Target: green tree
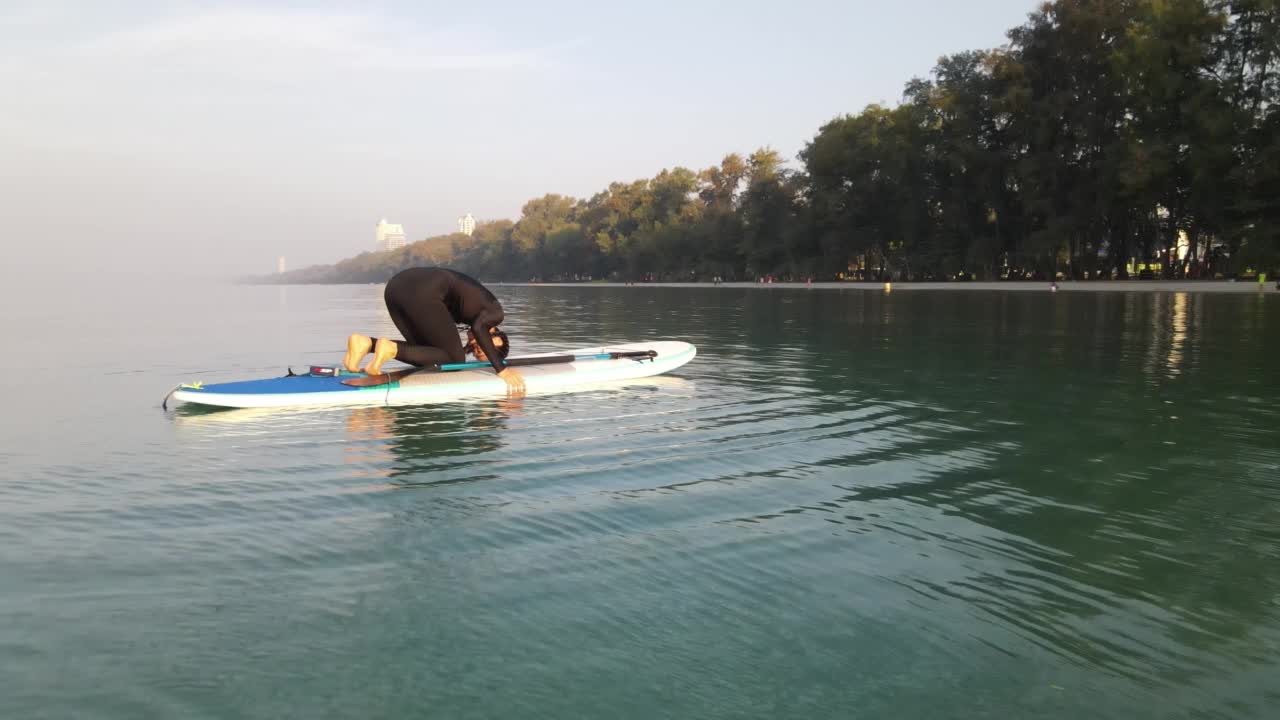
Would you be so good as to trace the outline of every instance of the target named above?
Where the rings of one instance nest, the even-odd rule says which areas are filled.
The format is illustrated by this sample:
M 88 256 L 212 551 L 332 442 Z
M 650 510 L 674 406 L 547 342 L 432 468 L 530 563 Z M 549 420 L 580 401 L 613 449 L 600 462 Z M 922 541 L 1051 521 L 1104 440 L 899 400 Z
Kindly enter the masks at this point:
M 484 223 L 471 238 L 453 234 L 429 238 L 393 252 L 363 254 L 333 265 L 288 273 L 285 279 L 378 281 L 410 265 L 450 263 L 486 278 L 513 279 L 756 277 L 765 274 L 927 279 L 958 277 L 1127 276 L 1132 263 L 1172 275 L 1266 269 L 1280 262 L 1280 0 L 1053 0 L 1009 31 L 1005 48 L 956 53 L 939 59 L 929 77 L 910 80 L 898 107 L 871 106 L 823 124 L 798 156 L 803 170 L 793 171 L 774 149 L 725 156 L 717 165 L 696 172 L 683 168 L 664 169 L 652 178 L 613 183 L 583 201 L 552 194 L 527 202 L 517 222 Z M 1183 237 L 1190 240 L 1186 260 L 1178 257 Z

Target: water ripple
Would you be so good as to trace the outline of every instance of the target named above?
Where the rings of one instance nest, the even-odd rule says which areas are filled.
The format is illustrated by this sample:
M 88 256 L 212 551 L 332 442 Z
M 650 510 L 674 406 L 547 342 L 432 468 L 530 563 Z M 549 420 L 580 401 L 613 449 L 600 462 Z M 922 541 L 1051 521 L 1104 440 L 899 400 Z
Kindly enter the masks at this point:
M 210 381 L 287 365 L 258 323 L 289 329 L 289 346 L 321 350 L 382 312 L 377 286 L 273 289 L 254 303 L 228 296 L 215 339 L 184 335 L 200 352 L 248 336 L 254 349 L 213 357 L 177 352 L 152 374 L 109 363 L 82 415 L 43 417 L 64 430 L 58 440 L 34 430 L 26 415 L 55 412 L 10 387 L 25 414 L 0 454 L 0 623 L 0 672 L 20 689 L 0 697 L 0 714 L 135 716 L 411 715 L 425 705 L 445 716 L 481 716 L 521 706 L 533 715 L 642 717 L 849 716 L 1265 717 L 1279 699 L 1271 681 L 1280 668 L 1280 412 L 1276 407 L 1276 312 L 1238 296 L 1059 295 L 558 288 L 501 288 L 514 340 L 530 351 L 652 336 L 692 340 L 700 358 L 673 376 L 527 400 L 423 407 L 163 413 L 135 398 L 202 368 Z

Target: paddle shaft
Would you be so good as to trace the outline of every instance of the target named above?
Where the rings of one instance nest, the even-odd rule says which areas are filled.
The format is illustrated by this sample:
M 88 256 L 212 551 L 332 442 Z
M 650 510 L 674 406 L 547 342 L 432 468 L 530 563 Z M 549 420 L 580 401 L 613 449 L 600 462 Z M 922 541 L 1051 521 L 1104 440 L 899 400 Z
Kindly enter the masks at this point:
M 653 357 L 657 355 L 652 351 L 643 351 L 615 352 L 578 355 L 556 355 L 533 357 L 511 358 L 503 362 L 505 366 L 514 367 L 563 363 L 588 360 L 631 358 L 641 359 Z M 474 361 L 461 363 L 443 364 L 436 367 L 440 371 L 451 371 L 490 367 L 490 363 L 486 361 Z
M 506 367 L 517 367 L 564 363 L 589 360 L 600 360 L 628 358 L 638 360 L 655 358 L 657 353 L 651 349 L 640 351 L 622 351 L 575 355 L 570 354 L 511 358 L 503 362 Z M 374 386 L 398 381 L 410 375 L 420 372 L 448 372 L 492 367 L 486 360 L 460 363 L 449 363 L 421 368 L 409 368 L 373 376 L 357 377 L 342 381 L 345 384 L 355 386 Z

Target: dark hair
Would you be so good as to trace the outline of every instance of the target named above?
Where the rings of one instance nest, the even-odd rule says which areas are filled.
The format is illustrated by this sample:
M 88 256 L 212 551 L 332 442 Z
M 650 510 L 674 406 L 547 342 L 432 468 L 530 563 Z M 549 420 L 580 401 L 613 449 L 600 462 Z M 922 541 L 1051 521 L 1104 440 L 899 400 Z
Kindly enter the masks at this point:
M 510 343 L 507 335 L 504 331 L 494 328 L 491 332 L 492 336 L 502 339 L 502 345 L 494 347 L 498 351 L 499 359 L 505 360 L 509 353 L 510 349 Z
M 496 328 L 490 328 L 490 334 L 491 338 L 500 338 L 502 341 L 502 345 L 494 344 L 499 359 L 505 359 L 510 352 L 509 339 L 505 332 Z M 468 339 L 464 347 L 465 352 L 474 356 L 478 356 L 478 352 L 482 349 L 476 339 L 472 330 L 468 329 Z

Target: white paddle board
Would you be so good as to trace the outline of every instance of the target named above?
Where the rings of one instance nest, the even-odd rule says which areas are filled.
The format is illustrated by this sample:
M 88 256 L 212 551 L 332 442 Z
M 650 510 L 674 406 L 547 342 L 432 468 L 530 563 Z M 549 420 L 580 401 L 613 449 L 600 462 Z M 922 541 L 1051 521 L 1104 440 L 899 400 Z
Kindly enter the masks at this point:
M 489 367 L 449 371 L 423 370 L 391 383 L 365 387 L 348 386 L 344 381 L 363 374 L 345 374 L 326 376 L 301 375 L 204 385 L 199 383 L 183 385 L 170 395 L 182 402 L 218 407 L 251 408 L 330 405 L 392 405 L 437 403 L 470 398 L 507 397 L 508 385 Z M 657 341 L 580 349 L 520 357 L 533 358 L 554 355 L 590 356 L 609 353 L 651 350 L 656 354 L 652 358 L 587 359 L 543 365 L 529 365 L 516 368 L 523 377 L 528 395 L 589 389 L 607 383 L 659 375 L 679 368 L 695 358 L 696 348 L 689 343 L 676 341 Z

